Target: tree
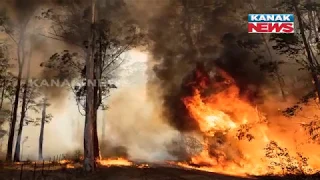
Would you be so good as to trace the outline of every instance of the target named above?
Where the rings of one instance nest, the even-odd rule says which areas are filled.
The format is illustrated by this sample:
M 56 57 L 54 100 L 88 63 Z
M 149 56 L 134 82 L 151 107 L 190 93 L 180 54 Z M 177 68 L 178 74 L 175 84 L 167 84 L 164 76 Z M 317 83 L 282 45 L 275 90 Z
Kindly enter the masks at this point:
M 317 65 L 313 58 L 312 53 L 312 51 L 306 37 L 305 32 L 304 26 L 298 4 L 296 0 L 292 0 L 292 2 L 295 12 L 297 16 L 299 25 L 300 31 L 307 55 L 307 59 L 309 63 L 312 77 L 315 84 L 315 88 L 317 93 L 317 96 L 320 97 L 320 84 L 319 79 L 317 74 L 316 65 Z
M 84 137 L 84 167 L 86 171 L 95 171 L 95 162 L 94 145 L 95 141 L 94 136 L 94 123 L 96 116 L 95 109 L 95 105 L 94 94 L 95 84 L 93 84 L 94 80 L 94 55 L 96 50 L 95 48 L 96 34 L 95 36 L 96 20 L 96 4 L 95 0 L 90 0 L 92 1 L 91 8 L 91 27 L 88 43 L 86 62 L 86 114 L 85 118 Z
M 12 155 L 15 130 L 16 123 L 19 104 L 19 97 L 21 88 L 21 84 L 23 73 L 23 69 L 25 62 L 26 57 L 25 51 L 26 35 L 29 24 L 31 20 L 36 7 L 33 0 L 27 3 L 29 4 L 24 4 L 18 0 L 14 2 L 17 6 L 17 23 L 9 19 L 5 11 L 2 12 L 0 18 L 0 25 L 3 31 L 9 36 L 12 41 L 17 47 L 17 53 L 18 69 L 17 82 L 15 86 L 15 95 L 14 100 L 12 117 L 9 130 L 9 136 L 8 140 L 6 160 L 8 161 L 12 161 Z
M 95 159 L 100 158 L 97 128 L 97 113 L 100 108 L 103 108 L 104 101 L 108 95 L 110 89 L 117 86 L 108 82 L 112 77 L 113 71 L 121 64 L 122 60 L 120 55 L 131 48 L 143 42 L 143 35 L 131 20 L 126 19 L 121 16 L 116 16 L 106 9 L 123 9 L 119 0 L 115 5 L 108 1 L 103 4 L 99 4 L 95 10 L 94 24 L 87 23 L 88 21 L 93 22 L 91 18 L 93 13 L 92 4 L 80 3 L 70 3 L 65 4 L 72 13 L 68 15 L 68 19 L 61 15 L 65 9 L 60 10 L 58 9 L 54 10 L 50 9 L 43 13 L 45 18 L 52 20 L 54 25 L 52 28 L 53 32 L 46 36 L 52 38 L 61 40 L 69 43 L 80 50 L 75 53 L 65 50 L 64 52 L 55 54 L 46 62 L 42 64 L 47 70 L 55 71 L 58 77 L 64 79 L 72 79 L 77 78 L 83 85 L 72 87 L 73 92 L 75 93 L 78 104 L 80 113 L 86 116 L 86 122 L 90 108 L 87 97 L 88 93 L 93 95 L 94 114 L 90 114 L 93 118 L 94 154 Z M 88 70 L 93 71 L 93 77 L 88 78 Z M 91 64 L 87 64 L 89 56 L 92 60 Z M 90 93 L 92 89 L 88 92 L 89 88 L 93 88 L 93 94 Z M 86 113 L 81 113 L 83 109 Z M 85 17 L 87 21 L 83 21 Z M 116 21 L 120 21 L 119 25 Z
M 15 149 L 14 158 L 14 162 L 19 162 L 20 160 L 20 149 L 22 134 L 25 119 L 27 111 L 27 104 L 28 98 L 30 99 L 34 97 L 28 97 L 28 92 L 29 90 L 30 92 L 29 82 L 31 63 L 32 51 L 30 51 L 29 54 L 29 58 L 27 62 L 27 70 L 26 77 L 23 88 L 22 102 L 21 113 L 20 119 L 18 132 Z M 33 92 L 32 91 L 29 95 L 32 95 Z
M 1 82 L 0 89 L 1 94 L 0 97 L 0 139 L 6 135 L 7 131 L 2 129 L 3 124 L 10 118 L 11 110 L 10 111 L 10 106 L 6 105 L 8 104 L 8 99 L 11 95 L 11 91 L 13 83 L 13 76 L 10 72 L 10 70 L 13 66 L 13 65 L 9 63 L 8 51 L 7 46 L 5 42 L 1 42 L 0 45 L 0 84 Z
M 274 34 L 270 37 L 270 41 L 276 42 L 272 49 L 277 51 L 280 55 L 284 55 L 294 60 L 303 67 L 301 69 L 309 71 L 312 79 L 314 83 L 314 90 L 317 97 L 319 97 L 320 93 L 320 84 L 318 76 L 319 63 L 312 47 L 314 47 L 312 39 L 317 39 L 318 34 L 313 30 L 315 30 L 313 26 L 317 24 L 313 17 L 314 11 L 319 9 L 319 3 L 311 3 L 310 1 L 306 1 L 306 3 L 294 0 L 281 0 L 276 6 L 277 9 L 282 12 L 291 12 L 295 13 L 297 18 L 298 23 L 298 27 L 296 30 L 300 33 L 290 34 Z
M 39 143 L 38 156 L 38 160 L 43 160 L 43 149 L 44 133 L 44 129 L 45 123 L 49 123 L 51 121 L 52 117 L 52 115 L 51 114 L 47 114 L 46 110 L 47 108 L 50 104 L 47 103 L 47 98 L 43 98 L 42 102 L 40 102 L 40 104 L 42 107 L 42 118 L 37 120 L 40 121 L 40 128 Z

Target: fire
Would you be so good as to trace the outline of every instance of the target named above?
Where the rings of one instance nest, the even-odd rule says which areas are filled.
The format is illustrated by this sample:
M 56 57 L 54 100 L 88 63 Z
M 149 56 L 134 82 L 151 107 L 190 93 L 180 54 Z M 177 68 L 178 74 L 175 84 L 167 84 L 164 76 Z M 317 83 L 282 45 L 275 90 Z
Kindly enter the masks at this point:
M 286 131 L 282 134 L 283 130 L 278 130 L 282 127 L 274 125 L 280 123 L 281 118 L 273 120 L 263 116 L 256 106 L 249 102 L 246 96 L 240 95 L 240 91 L 233 79 L 224 72 L 219 73 L 226 79 L 223 83 L 218 84 L 216 83 L 212 85 L 214 90 L 223 84 L 227 86 L 221 91 L 211 93 L 210 95 L 204 96 L 202 92 L 210 88 L 210 84 L 204 85 L 204 81 L 201 77 L 201 73 L 197 72 L 196 77 L 198 85 L 193 84 L 193 95 L 182 99 L 190 115 L 196 122 L 204 139 L 200 139 L 203 145 L 202 151 L 190 158 L 190 162 L 178 162 L 177 165 L 187 168 L 191 168 L 206 171 L 224 173 L 235 175 L 260 175 L 272 173 L 274 174 L 293 173 L 298 173 L 302 171 L 304 173 L 311 173 L 315 170 L 320 167 L 316 161 L 320 162 L 318 153 L 308 154 L 303 147 L 298 150 L 296 142 L 293 142 L 293 137 L 284 137 L 289 134 L 297 135 L 301 142 L 305 142 L 304 134 L 298 134 L 293 132 L 294 130 L 301 132 L 301 127 L 297 125 L 290 127 L 292 132 Z M 302 151 L 311 160 L 309 164 L 302 165 L 298 154 Z M 291 172 L 290 167 L 298 169 Z M 289 148 L 280 148 L 288 144 Z M 271 157 L 270 153 L 276 154 Z M 270 148 L 270 144 L 275 145 Z M 204 74 L 202 77 L 207 78 Z M 272 124 L 275 127 L 271 128 Z M 273 143 L 278 141 L 278 144 Z
M 74 169 L 76 167 L 72 164 L 67 164 L 66 167 L 68 169 Z
M 142 169 L 145 168 L 149 168 L 149 165 L 147 164 L 140 164 L 142 165 L 138 165 L 137 167 Z
M 105 166 L 132 166 L 133 164 L 132 162 L 124 158 L 110 158 L 108 159 L 102 159 L 97 161 L 100 165 Z
M 69 160 L 67 160 L 63 159 L 65 160 L 60 160 L 59 163 L 62 164 L 68 164 L 72 162 Z

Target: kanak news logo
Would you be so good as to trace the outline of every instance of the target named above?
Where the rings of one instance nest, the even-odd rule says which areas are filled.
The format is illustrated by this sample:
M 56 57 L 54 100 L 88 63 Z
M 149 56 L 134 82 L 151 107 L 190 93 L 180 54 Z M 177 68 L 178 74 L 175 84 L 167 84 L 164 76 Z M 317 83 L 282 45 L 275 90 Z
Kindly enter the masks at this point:
M 248 33 L 294 33 L 294 15 L 292 14 L 248 14 Z

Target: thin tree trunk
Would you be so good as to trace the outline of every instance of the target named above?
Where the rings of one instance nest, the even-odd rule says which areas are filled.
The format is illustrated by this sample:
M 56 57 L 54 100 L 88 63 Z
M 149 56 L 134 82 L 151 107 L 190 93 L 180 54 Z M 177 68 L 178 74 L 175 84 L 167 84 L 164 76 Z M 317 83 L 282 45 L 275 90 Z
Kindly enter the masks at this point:
M 317 96 L 319 99 L 320 95 L 320 86 L 319 81 L 316 70 L 315 69 L 315 64 L 313 60 L 311 50 L 306 38 L 305 33 L 304 27 L 303 25 L 301 16 L 300 11 L 298 7 L 298 4 L 296 0 L 292 0 L 293 5 L 297 16 L 299 25 L 301 32 L 302 37 L 305 47 L 305 48 L 307 55 L 307 59 L 311 67 L 311 73 L 313 80 L 315 84 L 315 89 L 317 93 Z
M 95 115 L 94 92 L 94 57 L 93 59 L 95 48 L 95 0 L 91 0 L 92 4 L 91 11 L 91 18 L 92 16 L 91 25 L 91 30 L 90 35 L 89 44 L 86 61 L 86 113 L 84 133 L 84 168 L 85 170 L 90 172 L 95 171 L 95 166 L 96 166 L 95 162 L 94 153 L 94 121 Z
M 310 21 L 312 25 L 312 28 L 314 32 L 315 36 L 319 42 L 320 38 L 317 28 L 316 19 L 316 12 L 312 11 L 314 10 L 309 10 L 308 12 L 308 16 L 310 16 Z M 307 3 L 311 3 L 309 4 L 314 3 L 310 0 L 307 0 Z
M 105 125 L 105 112 L 103 109 L 103 111 L 102 114 L 103 112 L 102 117 L 102 121 L 101 128 L 102 128 L 101 131 L 102 129 L 101 136 L 101 140 L 104 141 L 105 139 L 105 130 L 106 132 Z
M 38 160 L 40 161 L 43 160 L 43 145 L 44 133 L 44 129 L 46 118 L 46 114 L 47 100 L 45 97 L 43 101 L 42 114 L 41 123 L 40 127 L 39 144 Z
M 21 143 L 23 127 L 25 117 L 26 113 L 26 103 L 27 93 L 27 89 L 28 87 L 27 82 L 25 82 L 23 94 L 22 106 L 21 110 L 21 114 L 19 127 L 18 132 L 16 143 L 14 157 L 14 162 L 19 162 L 20 160 L 20 155 Z
M 18 45 L 17 49 L 18 63 L 18 72 L 17 83 L 15 89 L 15 94 L 13 106 L 13 110 L 12 117 L 10 125 L 8 141 L 7 148 L 6 161 L 12 161 L 14 137 L 15 137 L 15 130 L 18 112 L 20 95 L 22 78 L 23 68 L 25 61 L 24 51 L 25 47 L 25 31 L 27 27 L 28 23 L 30 19 L 28 19 L 22 26 Z
M 1 97 L 0 104 L 0 110 L 2 110 L 4 98 L 6 86 L 6 80 L 4 77 L 2 85 Z
M 13 144 L 14 140 L 16 123 L 17 119 L 17 115 L 19 103 L 19 98 L 21 86 L 22 72 L 22 68 L 19 68 L 19 72 L 17 80 L 17 84 L 15 90 L 15 97 L 13 105 L 13 109 L 12 118 L 11 120 L 9 134 L 7 148 L 6 161 L 12 161 Z
M 286 101 L 286 96 L 284 90 L 284 82 L 282 78 L 281 77 L 280 72 L 278 68 L 276 68 L 275 73 L 275 75 L 277 79 L 279 86 L 279 87 L 282 97 L 283 100 Z M 264 44 L 267 49 L 270 59 L 271 62 L 274 62 L 270 48 L 268 44 L 267 38 L 263 35 L 265 34 L 261 34 L 261 36 L 264 42 Z M 249 4 L 252 11 L 255 12 L 255 9 L 251 2 L 250 4 Z
M 27 72 L 26 77 L 27 75 L 25 82 L 23 92 L 22 103 L 21 112 L 20 121 L 16 143 L 14 158 L 14 162 L 19 162 L 20 160 L 20 153 L 21 143 L 22 133 L 24 125 L 24 121 L 26 116 L 27 110 L 27 98 L 29 86 L 30 69 L 32 57 L 32 51 L 30 51 L 29 54 L 29 59 L 27 65 Z

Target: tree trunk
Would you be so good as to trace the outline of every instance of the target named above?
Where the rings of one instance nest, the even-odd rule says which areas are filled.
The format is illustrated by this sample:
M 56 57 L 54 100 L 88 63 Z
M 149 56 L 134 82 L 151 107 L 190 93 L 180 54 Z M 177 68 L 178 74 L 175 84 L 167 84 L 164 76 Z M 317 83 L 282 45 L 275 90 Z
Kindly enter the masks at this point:
M 86 95 L 86 115 L 85 119 L 84 138 L 84 168 L 85 170 L 90 172 L 95 171 L 95 166 L 96 166 L 95 162 L 94 153 L 94 121 L 95 115 L 94 92 L 94 57 L 93 59 L 95 48 L 95 0 L 91 0 L 92 4 L 91 11 L 91 29 L 89 41 L 89 46 L 87 51 L 86 64 L 86 90 L 87 88 Z
M 27 98 L 29 86 L 30 67 L 31 63 L 32 55 L 32 51 L 30 51 L 29 56 L 29 58 L 27 66 L 27 72 L 26 77 L 27 75 L 25 82 L 23 91 L 22 104 L 21 111 L 20 122 L 18 131 L 18 135 L 17 137 L 15 150 L 14 157 L 14 162 L 19 162 L 21 157 L 20 155 L 21 141 L 24 122 L 26 116 L 27 110 Z
M 95 160 L 99 160 L 100 158 L 100 154 L 99 141 L 98 137 L 97 124 L 97 112 L 96 114 L 97 110 L 94 115 L 93 129 L 93 133 L 94 147 L 94 156 Z
M 314 33 L 316 38 L 317 38 L 318 42 L 320 40 L 319 37 L 320 39 L 319 34 L 317 29 L 316 18 L 316 14 L 314 13 L 317 13 L 312 10 L 308 10 L 308 16 L 310 17 L 310 21 L 312 25 L 312 29 Z M 312 0 L 307 0 L 307 3 L 312 4 L 310 3 L 314 3 L 310 1 Z
M 13 143 L 14 142 L 15 130 L 17 118 L 18 107 L 19 103 L 19 98 L 21 86 L 22 73 L 22 69 L 19 69 L 19 71 L 16 88 L 15 89 L 15 98 L 14 102 L 13 107 L 12 119 L 11 120 L 9 134 L 7 148 L 6 161 L 12 161 Z
M 105 112 L 103 109 L 102 120 L 101 129 L 102 127 L 101 131 L 102 129 L 101 136 L 101 140 L 104 141 L 105 139 L 105 130 L 106 132 L 105 123 Z
M 44 129 L 46 118 L 46 114 L 47 100 L 48 99 L 44 98 L 43 102 L 41 123 L 40 127 L 39 144 L 38 160 L 41 161 L 43 160 L 43 145 L 44 133 Z
M 94 157 L 96 160 L 100 159 L 100 153 L 99 144 L 97 128 L 97 119 L 98 109 L 97 105 L 98 95 L 98 81 L 96 81 L 94 89 L 94 104 L 95 106 L 93 122 L 93 136 L 94 152 Z M 98 79 L 96 78 L 95 78 L 96 80 Z
M 21 112 L 20 122 L 18 131 L 18 135 L 17 137 L 15 150 L 14 157 L 14 162 L 19 162 L 20 160 L 20 153 L 21 143 L 23 127 L 24 121 L 26 114 L 27 95 L 28 89 L 28 81 L 26 81 L 24 87 L 22 103 Z
M 101 84 L 100 84 L 102 69 L 103 68 L 102 65 L 103 56 L 102 55 L 103 51 L 102 42 L 102 37 L 100 37 L 99 40 L 99 49 L 98 56 L 96 56 L 94 67 L 95 79 L 94 95 L 95 113 L 94 124 L 93 122 L 94 128 L 94 153 L 95 159 L 100 159 L 100 150 L 99 143 L 97 126 L 97 122 L 98 110 L 101 104 L 102 95 L 101 94 Z
M 6 80 L 4 77 L 3 81 L 2 86 L 1 85 L 2 89 L 1 93 L 0 106 L 0 110 L 2 110 L 4 98 L 6 86 Z
M 15 89 L 15 96 L 13 106 L 12 117 L 10 125 L 8 141 L 7 148 L 6 161 L 12 161 L 14 137 L 15 135 L 15 130 L 19 105 L 20 94 L 23 68 L 25 61 L 25 51 L 24 53 L 25 45 L 25 31 L 27 27 L 29 21 L 31 17 L 30 16 L 24 24 L 23 24 L 21 29 L 19 42 L 17 45 L 18 67 L 18 72 L 17 83 Z
M 302 37 L 305 47 L 305 48 L 307 55 L 307 59 L 311 67 L 311 74 L 315 85 L 315 89 L 317 94 L 318 99 L 320 96 L 320 85 L 316 70 L 315 63 L 313 60 L 312 55 L 312 53 L 309 45 L 306 38 L 305 33 L 304 27 L 303 25 L 301 16 L 300 11 L 298 7 L 298 4 L 296 0 L 292 0 L 293 5 L 297 16 L 299 25 L 301 32 Z

